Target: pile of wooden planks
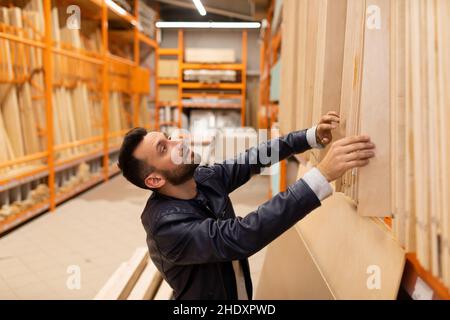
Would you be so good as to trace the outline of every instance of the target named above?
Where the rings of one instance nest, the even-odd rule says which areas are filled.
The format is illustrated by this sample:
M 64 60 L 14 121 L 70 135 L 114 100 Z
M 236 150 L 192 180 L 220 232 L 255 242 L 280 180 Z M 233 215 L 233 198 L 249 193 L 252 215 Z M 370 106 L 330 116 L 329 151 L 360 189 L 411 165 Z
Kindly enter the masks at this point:
M 347 173 L 336 183 L 336 190 L 342 192 L 355 202 L 359 215 L 373 217 L 393 217 L 393 231 L 401 245 L 409 252 L 416 252 L 421 264 L 450 287 L 450 251 L 449 246 L 450 220 L 450 135 L 444 126 L 450 119 L 450 2 L 443 0 L 285 0 L 283 6 L 281 87 L 279 121 L 282 133 L 310 127 L 329 111 L 335 111 L 341 114 L 340 129 L 334 135 L 334 139 L 357 134 L 368 134 L 376 145 L 376 156 L 367 167 Z M 318 164 L 326 150 L 309 152 L 303 158 L 313 165 Z
M 170 300 L 172 296 L 172 290 L 151 261 L 148 254 L 148 250 L 145 246 L 137 249 L 129 261 L 122 263 L 97 294 L 93 300 Z
M 353 201 L 341 193 L 336 193 L 324 201 L 322 205 L 269 245 L 256 294 L 256 299 L 322 299 L 326 300 L 341 299 L 396 299 L 402 277 L 405 261 L 405 253 L 388 228 L 379 219 L 360 216 Z M 306 166 L 300 165 L 298 172 L 298 180 L 309 170 L 312 165 Z
M 109 131 L 115 136 L 111 138 L 111 143 L 116 144 L 121 143 L 122 138 L 121 138 L 123 134 L 118 135 L 118 133 L 130 128 L 132 123 L 131 114 L 132 114 L 130 105 L 130 101 L 126 99 L 126 95 L 120 92 L 113 91 L 110 93 L 110 97 L 109 101 L 110 103 L 109 120 Z
M 37 48 L 24 43 L 1 38 L 0 43 L 0 163 L 10 161 L 43 151 L 46 146 L 46 140 L 42 130 L 45 129 L 45 113 L 43 95 L 42 49 Z M 29 3 L 29 7 L 22 9 L 15 7 L 0 7 L 0 31 L 23 40 L 42 40 L 43 34 L 43 23 L 38 11 L 31 8 L 32 3 L 37 5 L 38 1 L 34 0 Z M 12 174 L 11 168 L 16 171 L 25 169 L 23 164 L 0 168 L 0 172 L 7 174 Z M 41 161 L 33 161 L 28 163 L 31 166 Z
M 54 124 L 55 144 L 59 145 L 81 140 L 85 140 L 100 135 L 102 131 L 102 105 L 98 96 L 101 86 L 99 81 L 101 73 L 101 66 L 85 61 L 54 53 L 54 79 L 53 102 Z M 67 49 L 73 51 L 84 52 L 86 47 L 97 51 L 101 42 L 98 28 L 90 31 L 90 38 L 83 36 L 80 30 L 68 28 L 65 21 L 66 13 L 61 8 L 52 7 L 52 33 L 56 48 Z M 99 147 L 98 143 L 63 149 L 55 155 L 58 160 L 86 152 Z
M 450 173 L 450 134 L 446 128 L 450 117 L 450 3 L 445 0 L 427 1 L 411 0 L 396 0 L 391 3 L 392 17 L 391 46 L 391 80 L 392 170 L 392 186 L 393 192 L 392 211 L 394 215 L 393 229 L 401 244 L 411 252 L 416 252 L 418 260 L 424 267 L 450 287 L 450 252 L 449 245 L 450 223 L 450 187 L 449 183 Z

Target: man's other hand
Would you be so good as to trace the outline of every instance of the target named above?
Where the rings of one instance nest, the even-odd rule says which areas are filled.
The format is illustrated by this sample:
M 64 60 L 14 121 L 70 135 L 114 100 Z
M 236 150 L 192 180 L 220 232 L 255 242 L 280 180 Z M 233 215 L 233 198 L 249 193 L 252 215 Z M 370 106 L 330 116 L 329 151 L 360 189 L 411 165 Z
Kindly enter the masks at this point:
M 326 114 L 327 115 L 322 116 L 322 117 L 317 126 L 316 133 L 316 137 L 317 143 L 318 143 L 324 146 L 328 145 L 332 140 L 332 136 L 331 132 L 332 130 L 337 128 L 340 121 L 340 117 L 336 112 L 332 111 L 331 111 Z
M 370 137 L 366 136 L 350 136 L 337 141 L 332 144 L 328 152 L 321 162 L 317 166 L 317 167 L 329 182 L 333 181 L 340 177 L 348 170 L 359 167 L 363 167 L 369 164 L 369 160 L 375 156 L 375 145 L 370 141 Z

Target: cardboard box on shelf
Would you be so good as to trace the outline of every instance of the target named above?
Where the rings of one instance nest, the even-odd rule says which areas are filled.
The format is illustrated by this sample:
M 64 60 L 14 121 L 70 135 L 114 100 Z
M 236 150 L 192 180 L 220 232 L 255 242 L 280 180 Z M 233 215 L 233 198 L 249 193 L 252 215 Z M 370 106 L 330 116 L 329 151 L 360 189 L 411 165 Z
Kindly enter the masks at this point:
M 232 49 L 224 49 L 202 48 L 186 48 L 185 53 L 185 61 L 193 63 L 236 63 L 235 51 Z
M 174 79 L 178 78 L 178 60 L 160 59 L 158 63 L 158 77 L 164 79 Z

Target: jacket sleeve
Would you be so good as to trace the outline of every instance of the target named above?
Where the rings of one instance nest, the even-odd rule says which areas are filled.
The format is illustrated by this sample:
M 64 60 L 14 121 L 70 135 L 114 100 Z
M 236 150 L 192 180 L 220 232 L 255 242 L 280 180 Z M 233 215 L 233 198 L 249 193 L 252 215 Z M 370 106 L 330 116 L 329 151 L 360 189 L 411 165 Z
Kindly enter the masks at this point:
M 302 130 L 289 133 L 288 135 L 275 139 L 270 140 L 250 149 L 234 158 L 219 164 L 216 164 L 212 167 L 225 183 L 226 190 L 230 193 L 247 182 L 255 174 L 260 173 L 262 168 L 270 166 L 294 154 L 301 153 L 311 149 L 311 146 L 308 144 L 306 130 Z
M 320 201 L 315 194 L 303 180 L 299 180 L 288 188 L 286 192 L 280 193 L 243 218 L 239 217 L 225 220 L 206 219 L 192 214 L 179 213 L 162 215 L 155 224 L 153 234 L 155 242 L 161 254 L 172 263 L 179 265 L 197 264 L 235 260 L 249 257 L 264 247 L 320 205 Z

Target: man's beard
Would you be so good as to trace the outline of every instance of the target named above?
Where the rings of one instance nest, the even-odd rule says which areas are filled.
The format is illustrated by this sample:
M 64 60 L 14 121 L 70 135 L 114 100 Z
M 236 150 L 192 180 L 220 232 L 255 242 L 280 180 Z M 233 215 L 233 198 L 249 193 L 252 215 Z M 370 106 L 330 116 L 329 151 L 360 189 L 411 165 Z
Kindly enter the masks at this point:
M 164 170 L 162 173 L 171 184 L 176 186 L 182 184 L 186 182 L 193 177 L 196 169 L 200 163 L 200 155 L 196 154 L 197 153 L 192 152 L 191 157 L 191 161 L 188 163 L 183 163 L 178 166 L 175 170 Z

